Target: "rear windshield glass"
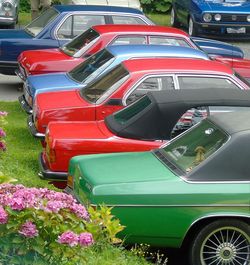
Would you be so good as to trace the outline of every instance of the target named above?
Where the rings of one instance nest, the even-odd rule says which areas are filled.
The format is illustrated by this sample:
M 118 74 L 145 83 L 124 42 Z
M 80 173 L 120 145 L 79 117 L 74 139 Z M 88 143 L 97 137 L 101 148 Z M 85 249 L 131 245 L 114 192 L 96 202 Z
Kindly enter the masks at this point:
M 98 76 L 100 72 L 110 64 L 113 60 L 114 56 L 109 52 L 105 49 L 104 49 L 92 56 L 69 72 L 70 77 L 78 82 L 84 82 L 87 78 L 89 83 L 91 78 L 91 81 L 94 77 Z
M 60 14 L 53 8 L 50 8 L 42 13 L 40 16 L 35 19 L 29 24 L 26 26 L 24 30 L 31 35 L 35 37 L 53 20 Z
M 185 173 L 191 172 L 191 171 L 215 152 L 227 141 L 228 135 L 223 131 L 207 120 L 203 120 L 199 125 L 194 127 L 186 133 L 172 141 L 165 148 L 161 149 L 163 154 L 166 158 L 169 161 L 173 164 L 180 170 Z
M 80 57 L 89 47 L 94 44 L 96 40 L 99 36 L 99 34 L 95 31 L 93 29 L 89 29 L 76 37 L 61 48 L 61 49 L 65 54 L 76 57 Z
M 123 124 L 124 124 L 151 104 L 151 101 L 148 96 L 145 96 L 135 102 L 124 109 L 114 114 L 114 118 L 118 123 Z
M 99 104 L 103 101 L 116 90 L 120 87 L 120 85 L 126 81 L 129 77 L 129 72 L 120 64 L 97 80 L 91 83 L 86 87 L 82 89 L 81 90 L 81 96 L 90 102 Z

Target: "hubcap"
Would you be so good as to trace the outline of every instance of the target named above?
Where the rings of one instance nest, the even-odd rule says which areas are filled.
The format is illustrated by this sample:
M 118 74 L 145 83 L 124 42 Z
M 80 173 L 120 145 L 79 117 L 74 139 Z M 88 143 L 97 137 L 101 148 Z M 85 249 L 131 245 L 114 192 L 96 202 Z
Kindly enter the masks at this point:
M 193 22 L 191 18 L 190 17 L 189 24 L 189 35 L 192 36 L 193 32 Z
M 207 236 L 202 245 L 200 254 L 202 265 L 249 265 L 250 255 L 250 239 L 248 235 L 243 231 L 234 227 L 225 227 L 216 230 Z
M 172 27 L 174 24 L 175 17 L 174 10 L 172 7 L 170 21 Z

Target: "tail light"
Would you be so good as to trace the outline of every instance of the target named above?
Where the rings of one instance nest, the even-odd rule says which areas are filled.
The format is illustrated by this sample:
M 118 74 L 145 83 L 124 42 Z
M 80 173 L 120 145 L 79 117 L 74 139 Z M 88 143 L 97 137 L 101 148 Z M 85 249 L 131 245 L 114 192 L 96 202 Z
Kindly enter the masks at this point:
M 52 139 L 47 132 L 45 138 L 45 142 L 46 148 L 45 146 L 46 156 L 49 163 L 55 163 L 56 159 L 56 153 L 54 149 L 52 147 Z
M 72 175 L 68 175 L 67 182 L 67 186 L 71 188 L 72 190 L 73 188 L 73 184 L 74 180 L 73 182 L 73 176 Z

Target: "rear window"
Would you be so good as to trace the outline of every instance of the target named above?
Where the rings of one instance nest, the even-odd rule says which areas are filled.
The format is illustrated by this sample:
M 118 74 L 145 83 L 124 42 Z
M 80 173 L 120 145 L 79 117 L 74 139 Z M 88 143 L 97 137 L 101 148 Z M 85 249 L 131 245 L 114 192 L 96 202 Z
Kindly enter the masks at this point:
M 194 127 L 186 133 L 172 141 L 165 148 L 161 149 L 163 154 L 166 158 L 170 162 L 175 165 L 175 167 L 185 174 L 190 172 L 201 163 L 210 157 L 214 153 L 227 141 L 229 136 L 223 131 L 219 128 L 207 120 L 203 120 L 199 125 Z
M 129 72 L 120 64 L 102 76 L 102 77 L 91 83 L 85 88 L 81 89 L 81 96 L 91 103 L 96 103 L 98 104 L 104 101 L 110 95 L 121 86 L 121 84 L 125 82 L 129 77 Z
M 96 41 L 99 36 L 99 33 L 98 33 L 92 29 L 90 29 L 86 31 L 79 35 L 71 41 L 69 42 L 65 45 L 61 47 L 61 49 L 65 54 L 76 57 L 80 57 L 83 53 L 85 51 Z
M 30 34 L 35 37 L 53 20 L 60 14 L 53 8 L 50 8 L 42 13 L 40 16 L 35 19 L 29 24 L 26 26 L 24 30 Z
M 90 57 L 85 61 L 81 64 L 76 67 L 71 71 L 69 72 L 69 76 L 76 81 L 81 83 L 85 81 L 87 78 L 90 82 L 90 78 L 91 80 L 95 77 L 98 76 L 101 71 L 111 63 L 112 63 L 114 57 L 111 53 L 106 50 L 101 50 L 101 51 Z
M 136 115 L 146 108 L 151 104 L 151 101 L 148 96 L 145 96 L 143 97 L 128 107 L 114 114 L 114 118 L 117 122 L 121 124 L 125 124 L 127 122 Z

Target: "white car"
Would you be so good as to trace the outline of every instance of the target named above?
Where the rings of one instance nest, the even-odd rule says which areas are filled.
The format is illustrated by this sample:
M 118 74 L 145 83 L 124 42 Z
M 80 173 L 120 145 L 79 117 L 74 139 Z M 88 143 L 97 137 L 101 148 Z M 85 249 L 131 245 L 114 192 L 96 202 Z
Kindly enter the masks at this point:
M 15 24 L 17 23 L 18 18 L 19 4 L 19 0 L 0 0 L 0 27 L 13 28 L 15 28 Z

